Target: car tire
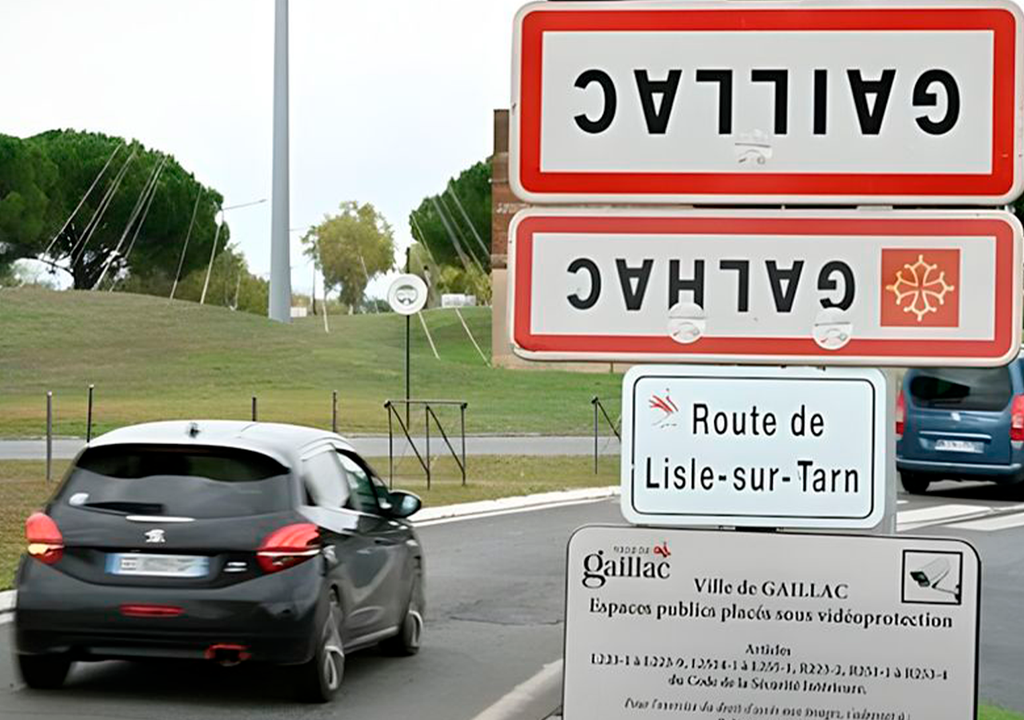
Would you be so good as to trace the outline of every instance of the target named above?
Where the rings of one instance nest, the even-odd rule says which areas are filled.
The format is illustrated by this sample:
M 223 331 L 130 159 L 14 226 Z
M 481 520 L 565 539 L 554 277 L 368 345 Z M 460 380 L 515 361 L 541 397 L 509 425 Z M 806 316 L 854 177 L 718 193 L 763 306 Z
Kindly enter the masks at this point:
M 21 677 L 27 686 L 34 689 L 55 689 L 62 686 L 70 670 L 71 662 L 66 656 L 52 654 L 44 655 L 33 655 L 19 654 L 17 658 Z
M 299 700 L 310 703 L 326 703 L 332 699 L 340 687 L 344 673 L 345 657 L 340 634 L 341 611 L 337 599 L 332 592 L 329 601 L 329 609 L 323 625 L 317 632 L 314 655 L 308 662 L 296 667 L 296 691 Z
M 410 593 L 410 597 L 405 610 L 398 634 L 381 642 L 379 646 L 382 651 L 389 655 L 410 656 L 417 654 L 420 649 L 424 625 L 424 600 L 421 580 L 418 576 L 414 581 Z
M 931 481 L 925 476 L 902 472 L 900 476 L 901 483 L 905 491 L 911 494 L 924 494 L 927 490 Z

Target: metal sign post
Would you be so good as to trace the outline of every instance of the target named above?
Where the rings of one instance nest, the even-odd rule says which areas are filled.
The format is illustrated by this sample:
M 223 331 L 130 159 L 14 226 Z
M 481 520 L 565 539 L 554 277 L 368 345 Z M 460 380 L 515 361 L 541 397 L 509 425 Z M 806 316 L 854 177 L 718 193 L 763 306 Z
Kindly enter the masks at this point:
M 407 273 L 397 277 L 390 286 L 388 293 L 388 302 L 393 311 L 405 316 L 405 384 L 406 426 L 409 426 L 409 401 L 411 397 L 411 357 L 410 353 L 411 327 L 411 316 L 421 311 L 426 304 L 428 297 L 428 288 L 419 276 Z

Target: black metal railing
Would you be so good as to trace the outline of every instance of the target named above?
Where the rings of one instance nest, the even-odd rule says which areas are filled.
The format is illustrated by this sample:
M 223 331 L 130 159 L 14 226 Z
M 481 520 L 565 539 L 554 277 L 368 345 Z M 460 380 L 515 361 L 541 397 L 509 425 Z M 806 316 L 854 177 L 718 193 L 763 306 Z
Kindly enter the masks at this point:
M 461 473 L 462 485 L 466 486 L 466 459 L 465 416 L 468 403 L 460 400 L 406 400 L 388 400 L 383 404 L 388 413 L 389 445 L 389 486 L 393 488 L 394 470 L 394 424 L 396 420 L 407 442 L 412 449 L 426 476 L 428 491 L 431 486 L 432 475 L 431 462 L 431 420 L 433 420 Z M 460 410 L 461 453 L 456 452 L 443 425 L 433 409 L 438 406 L 458 406 Z M 420 452 L 410 432 L 411 421 L 403 420 L 402 413 L 397 409 L 399 405 L 405 405 L 405 417 L 409 419 L 409 410 L 411 405 L 424 406 L 425 452 Z
M 594 468 L 595 475 L 598 474 L 599 444 L 599 411 L 605 420 L 617 439 L 621 442 L 620 432 L 608 414 L 603 404 L 598 396 L 594 396 L 591 401 L 593 408 Z

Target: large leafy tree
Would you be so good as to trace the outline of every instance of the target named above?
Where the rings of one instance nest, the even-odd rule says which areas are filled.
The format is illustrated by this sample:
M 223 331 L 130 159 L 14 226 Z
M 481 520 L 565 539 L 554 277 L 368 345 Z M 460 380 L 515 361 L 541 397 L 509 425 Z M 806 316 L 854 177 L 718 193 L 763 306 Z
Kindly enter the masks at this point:
M 391 269 L 394 265 L 395 247 L 392 228 L 371 203 L 359 204 L 351 201 L 340 204 L 338 214 L 325 217 L 324 221 L 309 231 L 303 239 L 307 255 L 313 258 L 323 273 L 327 291 L 338 290 L 341 302 L 353 309 L 360 305 L 367 285 L 372 278 Z
M 146 148 L 139 143 L 99 134 L 57 129 L 23 140 L 0 137 L 0 264 L 34 256 L 71 275 L 75 288 L 92 288 L 104 273 L 110 280 L 131 275 L 176 274 L 195 206 L 195 219 L 181 271 L 183 276 L 207 263 L 216 232 L 215 216 L 223 200 L 219 193 L 203 186 L 170 156 Z M 217 245 L 225 247 L 231 233 L 223 227 Z
M 243 254 L 232 244 L 218 254 L 212 266 L 205 300 L 206 304 L 226 307 L 259 315 L 266 315 L 268 310 L 269 290 L 269 281 L 251 274 Z M 177 289 L 176 298 L 199 302 L 209 269 L 204 265 L 183 278 Z M 138 291 L 145 292 L 147 287 L 155 289 L 160 277 L 141 280 L 144 287 Z M 165 294 L 169 286 L 166 279 L 160 293 Z M 133 290 L 130 279 L 126 290 Z
M 438 273 L 448 266 L 464 270 L 489 272 L 490 263 L 491 191 L 491 169 L 489 161 L 482 161 L 463 171 L 457 178 L 450 179 L 442 192 L 424 199 L 416 210 L 410 214 L 410 229 L 414 238 L 426 248 L 428 255 L 437 266 Z
M 37 148 L 29 146 L 17 138 L 0 135 L 0 268 L 7 268 L 6 272 L 10 273 L 13 262 L 21 258 L 34 257 L 37 243 L 47 227 L 48 215 L 53 213 L 51 198 L 58 180 L 58 168 Z

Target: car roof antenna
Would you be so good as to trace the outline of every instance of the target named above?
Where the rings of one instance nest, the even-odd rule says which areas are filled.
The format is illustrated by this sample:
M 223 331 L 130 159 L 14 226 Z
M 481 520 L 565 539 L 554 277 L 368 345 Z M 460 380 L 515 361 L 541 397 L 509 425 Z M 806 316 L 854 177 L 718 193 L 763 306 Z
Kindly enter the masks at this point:
M 192 422 L 188 424 L 187 433 L 190 437 L 194 438 L 198 435 L 200 431 L 198 423 Z

